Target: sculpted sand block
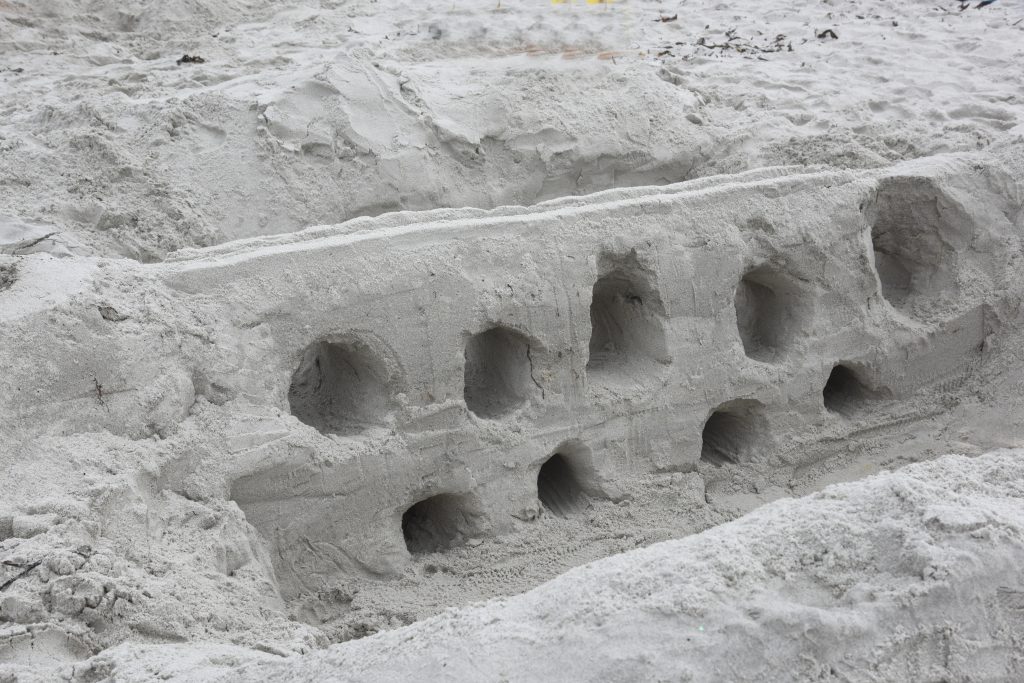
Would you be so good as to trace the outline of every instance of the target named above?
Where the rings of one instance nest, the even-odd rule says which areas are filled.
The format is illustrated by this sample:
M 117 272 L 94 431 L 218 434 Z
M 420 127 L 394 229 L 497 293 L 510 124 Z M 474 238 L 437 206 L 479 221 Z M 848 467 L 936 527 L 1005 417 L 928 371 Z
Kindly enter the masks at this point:
M 615 191 L 523 209 L 405 214 L 226 247 L 135 270 L 142 289 L 192 310 L 204 330 L 170 343 L 157 323 L 113 342 L 106 330 L 129 322 L 85 322 L 74 352 L 54 354 L 56 384 L 36 388 L 34 401 L 11 406 L 26 429 L 62 430 L 101 426 L 136 438 L 172 429 L 196 401 L 245 406 L 280 423 L 279 431 L 228 439 L 227 456 L 178 474 L 236 503 L 265 546 L 281 596 L 288 600 L 345 576 L 398 576 L 412 553 L 506 532 L 515 521 L 536 517 L 545 494 L 557 509 L 578 495 L 617 499 L 624 479 L 648 472 L 708 471 L 713 479 L 721 467 L 765 469 L 808 465 L 821 455 L 808 448 L 823 420 L 857 426 L 845 419 L 879 401 L 890 407 L 908 399 L 903 420 L 937 411 L 922 388 L 959 382 L 986 361 L 987 349 L 1020 285 L 1012 256 L 1021 236 L 1008 217 L 1017 206 L 1012 183 L 980 158 L 945 156 L 866 173 L 781 171 L 653 189 Z M 54 331 L 45 310 L 26 319 L 14 345 Z M 28 384 L 34 366 L 26 364 L 7 376 L 7 383 Z M 61 406 L 74 399 L 92 408 L 67 416 Z M 117 368 L 105 359 L 117 343 Z

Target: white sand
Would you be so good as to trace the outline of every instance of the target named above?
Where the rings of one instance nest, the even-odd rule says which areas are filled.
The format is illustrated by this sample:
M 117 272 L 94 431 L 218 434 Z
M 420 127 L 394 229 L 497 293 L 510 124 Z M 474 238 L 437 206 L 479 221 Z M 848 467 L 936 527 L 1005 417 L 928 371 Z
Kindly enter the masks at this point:
M 805 499 L 776 502 L 751 513 L 748 517 L 689 538 L 623 554 L 572 571 L 522 596 L 449 612 L 416 625 L 304 657 L 247 667 L 220 678 L 225 681 L 400 680 L 852 680 L 1016 680 L 1024 674 L 1019 648 L 1024 588 L 1018 562 L 1024 549 L 1024 451 L 1005 451 L 974 459 L 952 456 L 852 484 L 838 485 Z
M 25 222 L 61 234 L 62 243 L 80 253 L 120 254 L 151 261 L 180 246 L 203 245 L 399 209 L 516 204 L 619 186 L 658 184 L 775 163 L 821 163 L 860 168 L 940 152 L 983 149 L 1020 123 L 1024 30 L 1019 3 L 1001 1 L 981 10 L 957 11 L 957 2 L 895 3 L 878 0 L 820 2 L 666 3 L 631 0 L 605 5 L 552 5 L 549 0 L 420 2 L 268 2 L 7 0 L 0 5 L 3 97 L 0 217 L 2 243 L 23 239 Z M 204 64 L 174 64 L 185 53 L 203 56 Z M 699 46 L 725 44 L 729 30 L 737 50 Z M 839 40 L 815 37 L 831 27 Z M 777 43 L 783 52 L 751 52 Z
M 1011 680 L 1022 677 L 1020 449 L 1024 444 L 1024 7 L 1014 1 L 961 11 L 957 2 L 696 3 L 408 2 L 0 0 L 0 567 L 0 681 L 417 679 L 480 680 Z M 540 474 L 552 453 L 563 455 L 571 475 Z M 825 384 L 840 361 L 853 379 Z
M 524 595 L 450 611 L 420 623 L 310 655 L 282 658 L 229 646 L 120 646 L 74 668 L 78 680 L 291 681 L 498 680 L 718 680 L 741 681 L 780 680 L 1017 680 L 1024 670 L 1018 647 L 1024 591 L 1019 570 L 1024 532 L 1024 451 L 1000 451 L 978 458 L 952 456 L 828 489 L 811 497 L 768 504 L 744 518 L 698 535 L 615 556 L 572 571 Z

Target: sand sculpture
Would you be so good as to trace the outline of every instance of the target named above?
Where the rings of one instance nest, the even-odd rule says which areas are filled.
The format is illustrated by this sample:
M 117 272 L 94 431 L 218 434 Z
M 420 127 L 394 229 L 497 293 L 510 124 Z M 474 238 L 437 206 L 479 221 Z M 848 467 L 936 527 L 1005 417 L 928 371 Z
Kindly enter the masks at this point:
M 442 27 L 416 8 L 270 6 L 259 1 L 82 8 L 55 0 L 36 10 L 19 1 L 0 2 L 1 26 L 11 29 L 0 80 L 10 90 L 0 149 L 0 680 L 397 680 L 425 673 L 440 679 L 947 680 L 1017 680 L 1022 670 L 1020 433 L 1024 433 L 1024 191 L 1017 69 L 996 67 L 975 36 L 1018 48 L 1004 5 L 912 17 L 889 3 L 825 3 L 821 28 L 779 4 L 701 7 L 699 24 L 646 3 L 554 3 L 539 9 L 455 8 Z M 541 9 L 563 17 L 531 47 Z M 607 28 L 639 7 L 628 40 Z M 485 57 L 466 51 L 492 17 Z M 149 42 L 172 41 L 175 56 L 150 55 Z M 64 92 L 51 77 L 79 66 Z

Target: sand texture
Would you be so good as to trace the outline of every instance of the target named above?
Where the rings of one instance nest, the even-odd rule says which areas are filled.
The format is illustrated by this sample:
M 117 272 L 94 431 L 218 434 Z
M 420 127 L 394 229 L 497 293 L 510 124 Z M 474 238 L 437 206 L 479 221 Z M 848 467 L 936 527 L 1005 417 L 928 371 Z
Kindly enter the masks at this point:
M 1019 3 L 768 2 L 371 2 L 0 0 L 0 588 L 0 681 L 291 680 L 663 680 L 1010 681 L 1023 678 L 1024 236 L 1024 12 Z

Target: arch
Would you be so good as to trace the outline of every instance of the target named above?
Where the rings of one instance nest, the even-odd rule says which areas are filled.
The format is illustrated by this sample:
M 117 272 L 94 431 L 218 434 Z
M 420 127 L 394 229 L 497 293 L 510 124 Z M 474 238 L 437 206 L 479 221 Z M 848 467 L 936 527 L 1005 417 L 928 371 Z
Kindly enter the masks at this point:
M 873 260 L 883 297 L 894 307 L 907 313 L 913 313 L 918 303 L 946 296 L 955 296 L 960 292 L 957 280 L 958 253 L 967 248 L 973 233 L 973 221 L 928 178 L 897 177 L 882 180 L 868 211 Z
M 745 399 L 739 399 L 722 404 L 715 409 L 706 421 L 702 431 L 702 441 L 701 460 L 719 466 L 729 463 L 738 464 L 752 460 L 769 445 L 770 439 L 768 424 L 761 402 Z
M 497 326 L 472 336 L 466 343 L 464 355 L 464 399 L 469 410 L 481 417 L 494 419 L 509 414 L 525 402 L 534 386 L 532 376 L 532 363 L 530 355 L 530 341 L 521 333 L 505 327 Z
M 340 338 L 314 342 L 304 350 L 298 367 L 293 374 L 288 394 L 289 405 L 293 415 L 303 422 L 326 434 L 353 434 L 373 425 L 382 423 L 390 409 L 392 396 L 392 379 L 386 363 L 369 345 L 357 338 Z
M 830 412 L 848 416 L 852 415 L 867 407 L 869 403 L 882 397 L 882 392 L 871 389 L 862 378 L 861 372 L 846 364 L 841 363 L 835 365 L 832 369 L 822 392 L 824 406 Z
M 670 358 L 667 352 L 664 328 L 665 309 L 654 282 L 653 273 L 639 263 L 635 249 L 625 256 L 603 255 L 599 260 L 599 277 L 594 284 L 590 309 L 591 331 L 587 369 L 589 375 L 594 376 L 624 371 L 636 363 L 669 363 Z
M 556 452 L 547 459 L 538 471 L 537 483 L 538 497 L 543 506 L 557 516 L 564 517 L 578 510 L 585 496 L 583 488 L 572 465 L 568 459 L 560 453 Z
M 454 546 L 462 544 L 478 530 L 480 514 L 479 507 L 474 497 L 467 494 L 442 493 L 422 500 L 412 505 L 404 512 L 401 522 L 402 533 L 408 551 L 412 554 L 420 554 L 444 551 Z
M 734 299 L 738 329 L 745 353 L 750 358 L 763 362 L 777 361 L 788 351 L 805 326 L 807 304 L 800 289 L 791 277 L 780 270 L 766 264 L 747 271 L 738 283 Z

